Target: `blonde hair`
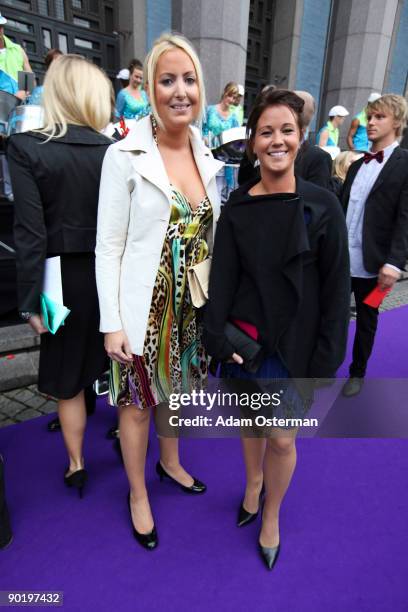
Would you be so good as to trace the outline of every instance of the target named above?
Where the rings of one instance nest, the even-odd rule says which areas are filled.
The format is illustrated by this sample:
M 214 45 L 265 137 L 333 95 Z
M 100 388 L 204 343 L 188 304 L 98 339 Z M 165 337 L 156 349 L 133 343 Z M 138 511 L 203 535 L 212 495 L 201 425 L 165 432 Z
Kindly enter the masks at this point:
M 235 82 L 229 82 L 225 85 L 221 98 L 221 100 L 227 95 L 237 96 L 239 92 L 237 83 Z
M 333 163 L 333 176 L 340 178 L 341 181 L 344 182 L 349 168 L 352 163 L 364 155 L 362 153 L 358 153 L 354 151 L 343 151 L 336 156 Z
M 396 94 L 385 94 L 373 102 L 367 104 L 366 113 L 368 114 L 372 111 L 383 111 L 385 110 L 392 114 L 394 120 L 400 124 L 396 129 L 396 135 L 397 137 L 401 136 L 403 130 L 407 124 L 408 114 L 408 104 L 404 97 Z
M 66 135 L 68 124 L 87 126 L 99 131 L 106 127 L 111 118 L 114 101 L 112 85 L 105 73 L 98 67 L 80 55 L 67 54 L 56 58 L 51 64 L 46 74 L 44 81 L 43 103 L 45 124 L 39 131 L 54 139 Z
M 199 93 L 199 109 L 196 119 L 200 121 L 204 113 L 206 104 L 204 80 L 200 60 L 195 50 L 190 42 L 180 34 L 164 33 L 155 41 L 152 48 L 144 61 L 143 78 L 149 97 L 152 113 L 159 126 L 164 130 L 164 125 L 158 113 L 154 85 L 158 61 L 162 54 L 170 50 L 179 49 L 185 52 L 189 57 L 194 65 Z

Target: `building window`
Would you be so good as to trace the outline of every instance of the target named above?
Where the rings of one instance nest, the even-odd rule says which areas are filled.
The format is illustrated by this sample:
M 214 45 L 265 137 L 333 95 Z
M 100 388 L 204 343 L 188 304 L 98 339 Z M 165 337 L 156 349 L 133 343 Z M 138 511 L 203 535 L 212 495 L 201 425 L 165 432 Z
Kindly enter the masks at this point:
M 98 29 L 98 25 L 97 22 L 82 18 L 74 16 L 73 19 L 73 23 L 78 26 L 90 29 L 90 28 L 94 29 Z
M 109 69 L 115 69 L 116 65 L 115 58 L 115 48 L 111 45 L 107 45 L 107 65 Z
M 92 41 L 76 37 L 75 38 L 74 40 L 75 46 L 86 49 L 90 49 L 99 48 L 99 45 L 100 46 L 98 42 Z
M 55 0 L 55 14 L 57 19 L 61 20 L 65 20 L 65 11 L 64 0 Z
M 317 103 L 320 99 L 321 88 L 324 75 L 324 67 L 327 50 L 327 43 L 328 39 L 332 0 L 304 0 L 303 7 L 303 11 L 296 76 L 295 89 L 300 90 L 306 90 L 312 94 Z M 311 132 L 314 132 L 316 128 L 317 116 L 316 114 L 310 125 Z
M 30 34 L 34 32 L 33 26 L 24 22 L 19 21 L 11 19 L 8 19 L 7 23 L 8 27 L 18 30 L 25 33 L 30 33 Z
M 114 27 L 114 18 L 113 11 L 112 7 L 105 6 L 105 32 L 110 33 L 112 33 L 115 28 Z
M 43 40 L 43 44 L 46 49 L 50 49 L 52 48 L 51 35 L 51 31 L 43 28 L 42 30 Z
M 26 52 L 35 54 L 36 52 L 36 45 L 34 41 L 23 40 L 23 46 Z
M 50 15 L 49 14 L 49 4 L 48 0 L 38 0 L 38 9 L 40 14 L 46 16 Z
M 68 53 L 68 42 L 67 35 L 59 33 L 58 36 L 58 44 L 59 50 L 63 53 Z
M 391 49 L 390 65 L 388 71 L 385 92 L 391 92 L 403 95 L 406 91 L 407 85 L 408 63 L 408 58 L 407 54 L 408 48 L 408 1 L 406 0 L 402 4 L 399 19 L 395 24 L 396 32 L 394 33 L 395 43 Z
M 97 0 L 88 0 L 88 7 L 90 12 L 97 14 L 99 13 L 99 1 Z
M 83 6 L 82 0 L 72 0 L 72 8 L 82 10 Z
M 263 15 L 264 10 L 264 6 L 263 2 L 259 2 L 258 7 L 258 13 L 257 17 L 258 19 L 258 23 L 262 24 L 264 17 L 264 13 Z

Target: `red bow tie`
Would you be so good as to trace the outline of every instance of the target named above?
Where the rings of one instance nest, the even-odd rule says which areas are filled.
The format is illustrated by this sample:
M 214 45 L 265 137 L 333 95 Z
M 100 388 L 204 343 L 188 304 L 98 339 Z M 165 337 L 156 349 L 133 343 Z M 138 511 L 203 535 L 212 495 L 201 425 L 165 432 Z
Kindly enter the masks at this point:
M 364 163 L 367 164 L 372 160 L 377 160 L 377 162 L 381 164 L 383 162 L 384 158 L 384 151 L 381 150 L 376 153 L 367 153 L 369 152 L 364 153 Z

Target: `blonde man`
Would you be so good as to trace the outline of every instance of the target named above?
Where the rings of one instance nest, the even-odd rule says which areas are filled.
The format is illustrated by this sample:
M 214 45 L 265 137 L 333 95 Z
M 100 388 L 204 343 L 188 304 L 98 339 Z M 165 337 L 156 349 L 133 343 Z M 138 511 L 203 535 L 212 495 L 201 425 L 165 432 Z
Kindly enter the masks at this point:
M 358 394 L 362 387 L 368 360 L 373 349 L 378 319 L 378 310 L 364 304 L 364 299 L 378 284 L 382 289 L 391 288 L 400 277 L 406 261 L 408 250 L 408 152 L 400 147 L 398 141 L 407 122 L 407 103 L 401 95 L 388 94 L 367 105 L 367 133 L 372 145 L 371 152 L 351 165 L 345 181 L 342 197 L 342 201 L 346 214 L 348 232 L 351 269 L 352 291 L 355 297 L 357 317 L 350 376 L 343 389 L 343 393 L 347 398 Z

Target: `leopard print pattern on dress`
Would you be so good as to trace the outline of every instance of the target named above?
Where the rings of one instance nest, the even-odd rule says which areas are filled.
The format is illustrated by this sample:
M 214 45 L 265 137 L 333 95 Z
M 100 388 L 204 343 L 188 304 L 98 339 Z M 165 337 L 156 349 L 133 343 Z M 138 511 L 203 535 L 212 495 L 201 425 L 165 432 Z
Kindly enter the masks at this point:
M 208 248 L 205 237 L 212 223 L 212 208 L 207 196 L 201 201 L 196 210 L 192 210 L 187 198 L 173 187 L 171 215 L 163 247 L 158 271 L 153 291 L 143 351 L 143 356 L 135 356 L 134 362 L 127 366 L 113 365 L 114 369 L 119 369 L 120 373 L 116 372 L 116 393 L 111 393 L 120 404 L 133 403 L 145 408 L 167 401 L 171 393 L 189 392 L 193 389 L 204 388 L 207 377 L 207 356 L 202 343 L 202 326 L 199 320 L 199 315 L 192 304 L 187 279 L 187 269 L 208 257 Z

